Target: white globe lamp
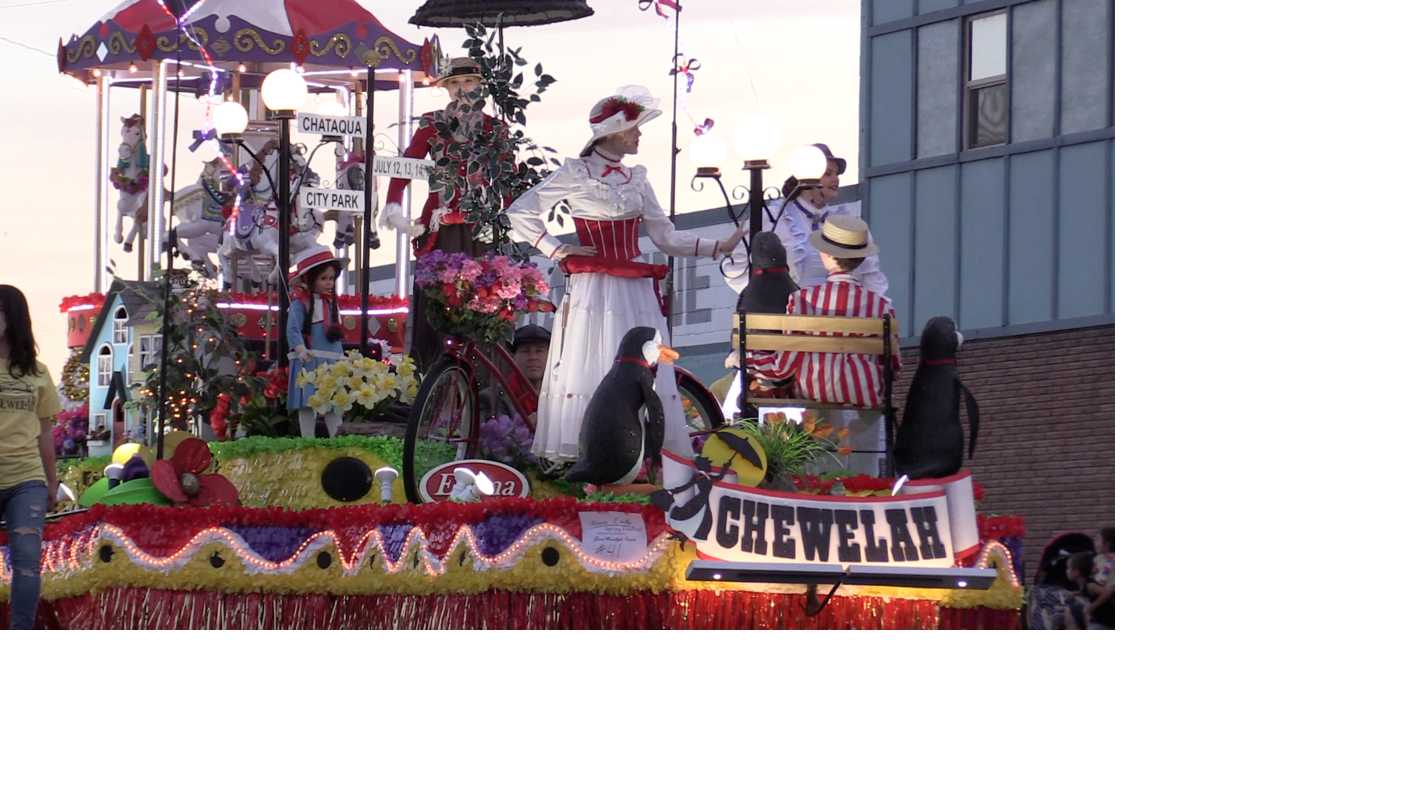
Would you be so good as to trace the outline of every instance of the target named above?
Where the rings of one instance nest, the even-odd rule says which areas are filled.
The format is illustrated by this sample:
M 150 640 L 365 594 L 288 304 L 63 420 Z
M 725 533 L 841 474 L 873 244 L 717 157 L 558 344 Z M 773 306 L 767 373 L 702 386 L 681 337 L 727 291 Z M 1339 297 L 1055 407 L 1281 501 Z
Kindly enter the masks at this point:
M 308 92 L 306 83 L 302 77 L 293 70 L 284 68 L 268 73 L 261 86 L 261 94 L 264 104 L 278 116 L 289 116 L 305 104 Z
M 769 165 L 769 159 L 778 149 L 780 142 L 780 132 L 778 124 L 767 115 L 753 114 L 740 120 L 733 131 L 733 146 L 749 168 L 754 165 L 764 168 Z
M 249 121 L 247 109 L 240 103 L 233 101 L 227 101 L 215 107 L 212 114 L 212 121 L 217 134 L 223 137 L 236 136 L 241 134 L 246 130 Z
M 803 189 L 813 189 L 818 187 L 827 167 L 827 159 L 824 153 L 817 147 L 810 145 L 806 145 L 798 148 L 791 154 L 789 164 L 792 174 Z
M 710 132 L 694 137 L 690 150 L 690 157 L 693 163 L 697 168 L 697 175 L 707 177 L 720 176 L 720 165 L 725 161 L 727 154 L 727 146 L 720 136 Z

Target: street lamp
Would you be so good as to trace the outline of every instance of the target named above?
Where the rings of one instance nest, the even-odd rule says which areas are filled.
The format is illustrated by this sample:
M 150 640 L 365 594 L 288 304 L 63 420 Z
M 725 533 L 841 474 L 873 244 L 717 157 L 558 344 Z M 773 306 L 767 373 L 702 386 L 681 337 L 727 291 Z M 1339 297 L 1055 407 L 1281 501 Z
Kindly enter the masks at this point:
M 761 231 L 766 199 L 763 184 L 763 172 L 770 168 L 770 159 L 780 146 L 780 126 L 768 116 L 754 113 L 738 122 L 733 131 L 733 145 L 744 163 L 743 168 L 750 173 L 749 186 L 745 189 L 735 187 L 730 197 L 722 183 L 720 166 L 727 156 L 726 143 L 715 134 L 708 132 L 696 137 L 691 145 L 689 155 L 697 171 L 692 183 L 694 191 L 700 190 L 702 178 L 714 180 L 723 194 L 727 212 L 734 223 L 739 221 L 733 209 L 733 196 L 739 199 L 745 195 L 748 201 L 749 237 Z M 784 199 L 788 202 L 802 190 L 819 188 L 827 163 L 825 153 L 811 144 L 797 148 L 790 157 L 791 174 L 798 180 L 795 189 Z M 773 228 L 780 215 L 771 214 Z
M 261 84 L 262 101 L 280 123 L 278 191 L 278 261 L 281 304 L 279 311 L 279 365 L 286 365 L 288 361 L 286 335 L 287 300 L 286 283 L 290 268 L 291 191 L 290 122 L 296 111 L 305 103 L 308 92 L 304 79 L 293 70 L 284 68 L 268 74 Z

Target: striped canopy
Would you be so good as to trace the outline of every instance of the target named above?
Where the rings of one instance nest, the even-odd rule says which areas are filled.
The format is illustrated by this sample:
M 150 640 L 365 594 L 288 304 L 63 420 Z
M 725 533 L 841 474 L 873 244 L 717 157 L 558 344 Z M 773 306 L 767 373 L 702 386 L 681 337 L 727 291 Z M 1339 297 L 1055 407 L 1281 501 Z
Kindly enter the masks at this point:
M 127 68 L 131 63 L 142 69 L 156 59 L 203 60 L 205 54 L 216 63 L 283 64 L 410 69 L 424 73 L 430 65 L 430 47 L 412 44 L 388 30 L 372 13 L 353 0 L 175 0 L 126 0 L 82 33 L 60 42 L 58 54 L 59 70 L 87 80 L 90 70 Z

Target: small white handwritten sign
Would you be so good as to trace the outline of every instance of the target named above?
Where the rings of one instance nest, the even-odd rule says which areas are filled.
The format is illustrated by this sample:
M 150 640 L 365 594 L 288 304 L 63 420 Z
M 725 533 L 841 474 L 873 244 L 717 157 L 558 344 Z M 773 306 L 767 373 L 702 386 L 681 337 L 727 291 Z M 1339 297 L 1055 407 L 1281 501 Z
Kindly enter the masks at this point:
M 434 167 L 434 163 L 425 159 L 420 159 L 399 157 L 377 156 L 373 158 L 373 171 L 375 175 L 407 179 L 426 180 Z
M 582 551 L 593 558 L 611 562 L 624 563 L 633 562 L 647 553 L 647 534 L 644 522 L 640 515 L 623 512 L 579 512 L 582 529 Z

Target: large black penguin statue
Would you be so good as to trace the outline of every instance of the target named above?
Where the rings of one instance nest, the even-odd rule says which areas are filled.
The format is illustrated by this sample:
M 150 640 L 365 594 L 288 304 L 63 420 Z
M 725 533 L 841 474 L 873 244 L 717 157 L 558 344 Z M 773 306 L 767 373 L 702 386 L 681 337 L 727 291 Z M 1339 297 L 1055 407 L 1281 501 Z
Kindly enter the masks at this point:
M 645 456 L 657 457 L 663 444 L 665 414 L 662 403 L 654 388 L 653 366 L 659 361 L 667 361 L 660 334 L 653 327 L 641 326 L 630 330 L 621 341 L 614 364 L 596 389 L 585 412 L 580 433 L 580 458 L 564 476 L 565 480 L 598 484 L 622 484 L 630 482 L 639 474 Z
M 737 310 L 744 313 L 759 313 L 782 314 L 786 313 L 788 298 L 799 288 L 791 276 L 785 248 L 780 240 L 772 231 L 762 231 L 753 236 L 751 241 L 750 270 L 747 284 L 739 295 Z
M 964 433 L 959 414 L 961 394 L 964 400 L 970 427 L 968 454 L 972 458 L 977 438 L 979 419 L 977 404 L 972 394 L 959 378 L 956 363 L 957 351 L 963 340 L 952 318 L 933 317 L 923 328 L 918 366 L 907 395 L 901 424 L 896 433 L 895 462 L 898 471 L 914 479 L 947 477 L 959 472 L 963 463 L 965 447 Z

